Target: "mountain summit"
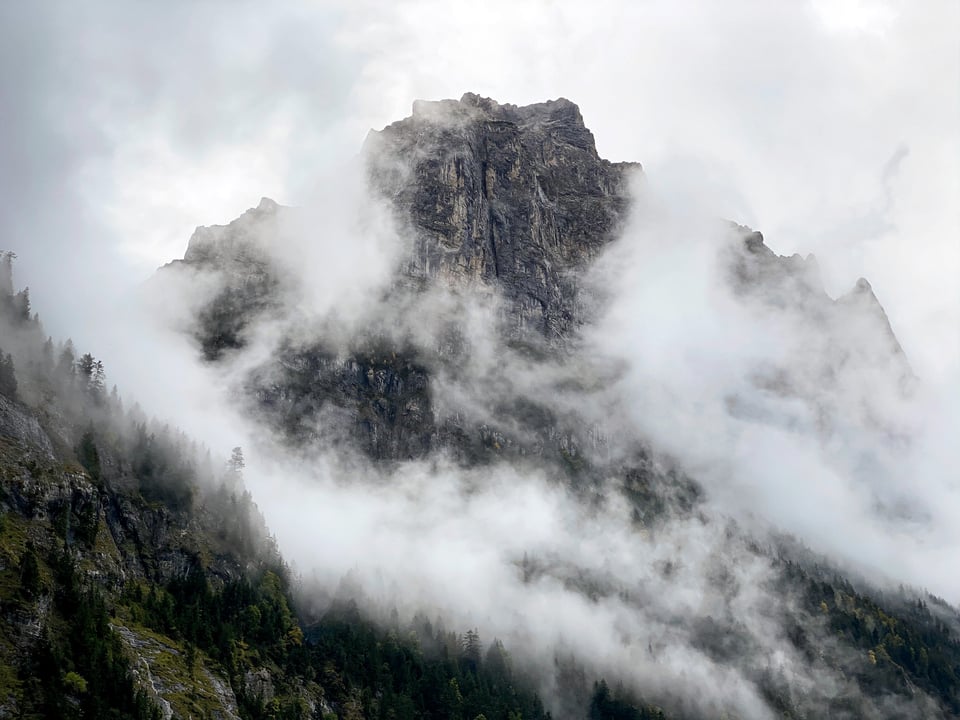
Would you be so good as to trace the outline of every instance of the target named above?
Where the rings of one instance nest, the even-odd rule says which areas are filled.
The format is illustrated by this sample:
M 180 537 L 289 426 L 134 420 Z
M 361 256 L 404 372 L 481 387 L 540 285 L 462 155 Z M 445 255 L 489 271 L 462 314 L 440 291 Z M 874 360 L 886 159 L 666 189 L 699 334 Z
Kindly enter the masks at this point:
M 319 432 L 344 436 L 372 456 L 398 459 L 423 456 L 442 447 L 470 458 L 489 445 L 540 455 L 549 448 L 581 448 L 594 442 L 554 425 L 565 425 L 532 394 L 517 407 L 516 392 L 487 408 L 489 415 L 471 420 L 457 401 L 437 397 L 436 377 L 455 378 L 478 348 L 469 348 L 467 319 L 477 306 L 497 308 L 494 333 L 509 353 L 538 349 L 552 364 L 575 347 L 583 325 L 602 310 L 604 289 L 587 275 L 595 260 L 623 234 L 633 209 L 631 182 L 643 174 L 639 163 L 613 163 L 600 158 L 577 105 L 565 99 L 518 107 L 468 93 L 459 100 L 416 101 L 411 116 L 367 135 L 363 155 L 370 196 L 385 204 L 397 228 L 398 257 L 384 306 L 367 319 L 368 329 L 346 341 L 320 335 L 288 345 L 277 351 L 278 365 L 251 374 L 248 385 L 288 439 L 308 440 Z M 858 289 L 836 302 L 824 292 L 815 259 L 777 256 L 750 227 L 718 224 L 731 290 L 780 324 L 803 326 L 814 344 L 792 370 L 764 368 L 765 385 L 773 375 L 780 390 L 816 404 L 821 415 L 835 413 L 829 390 L 864 372 L 889 387 L 908 387 L 912 373 L 878 302 Z M 281 249 L 299 211 L 267 199 L 228 225 L 196 229 L 183 260 L 168 269 L 202 273 L 215 292 L 195 309 L 191 322 L 207 358 L 241 348 L 258 319 L 283 317 L 296 283 L 309 283 L 309 268 L 293 269 Z M 440 316 L 422 299 L 439 290 L 458 295 Z M 528 412 L 541 419 L 532 424 L 523 419 Z M 581 417 L 570 426 L 594 425 Z M 402 306 L 402 317 L 385 318 Z M 319 421 L 334 412 L 338 422 Z M 424 331 L 433 338 L 424 346 Z
M 516 326 L 535 329 L 549 337 L 563 336 L 580 317 L 575 286 L 567 276 L 586 265 L 616 235 L 624 221 L 629 204 L 629 177 L 640 172 L 639 163 L 613 163 L 599 158 L 592 133 L 586 128 L 577 105 L 564 99 L 521 107 L 506 105 L 468 93 L 459 101 L 415 102 L 412 116 L 369 135 L 364 147 L 373 188 L 391 200 L 411 226 L 415 242 L 404 272 L 415 278 L 462 276 L 496 283 L 510 304 Z

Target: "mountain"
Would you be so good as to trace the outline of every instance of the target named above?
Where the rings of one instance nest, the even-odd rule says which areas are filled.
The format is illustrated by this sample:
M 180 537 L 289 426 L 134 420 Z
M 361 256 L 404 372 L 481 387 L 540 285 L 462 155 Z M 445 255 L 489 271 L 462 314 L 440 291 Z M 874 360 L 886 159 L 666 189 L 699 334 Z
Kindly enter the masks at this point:
M 491 579 L 450 572 L 450 584 L 467 581 L 484 625 L 461 635 L 447 630 L 452 618 L 477 617 L 462 594 L 441 594 L 412 609 L 404 574 L 422 559 L 392 570 L 372 556 L 367 564 L 398 585 L 370 593 L 360 567 L 334 587 L 298 581 L 285 566 L 243 484 L 243 453 L 219 460 L 105 392 L 102 364 L 47 341 L 24 296 L 2 277 L 6 319 L 0 344 L 14 355 L 0 364 L 0 458 L 4 463 L 4 661 L 8 715 L 147 717 L 158 710 L 180 717 L 499 718 L 954 717 L 960 714 L 960 613 L 947 602 L 919 590 L 882 586 L 810 550 L 789 533 L 739 521 L 718 504 L 698 452 L 648 430 L 674 408 L 639 403 L 630 391 L 632 360 L 597 339 L 620 295 L 643 277 L 621 251 L 645 226 L 641 255 L 678 242 L 644 199 L 648 182 L 638 164 L 603 161 L 576 105 L 563 99 L 518 108 L 468 93 L 458 101 L 416 102 L 412 116 L 369 134 L 363 146 L 360 202 L 319 214 L 266 199 L 227 225 L 197 228 L 183 257 L 162 268 L 146 289 L 165 318 L 195 341 L 197 359 L 220 372 L 263 444 L 246 450 L 306 468 L 343 467 L 357 497 L 370 504 L 408 502 L 416 521 L 442 518 L 460 533 L 459 503 L 523 502 L 521 525 L 558 527 L 528 546 L 485 529 L 472 551 L 499 564 Z M 732 386 L 722 386 L 720 412 L 686 418 L 705 439 L 727 428 L 771 428 L 777 437 L 831 450 L 830 460 L 846 471 L 844 449 L 905 444 L 893 410 L 917 382 L 881 305 L 865 279 L 837 300 L 824 292 L 815 259 L 776 255 L 757 231 L 716 219 L 707 229 L 711 294 L 697 312 L 719 308 L 721 345 L 692 346 L 700 355 L 758 335 L 773 349 L 736 354 Z M 322 304 L 314 285 L 326 261 L 348 276 Z M 666 279 L 681 286 L 704 278 L 681 266 Z M 386 521 L 376 531 L 430 534 Z M 93 684 L 109 660 L 111 685 Z M 866 450 L 854 466 L 872 469 Z M 426 482 L 404 485 L 410 473 Z
M 301 211 L 266 200 L 228 225 L 197 229 L 183 258 L 164 269 L 161 279 L 184 275 L 175 287 L 203 287 L 207 297 L 193 305 L 182 323 L 196 336 L 207 360 L 243 348 L 256 325 L 293 323 L 268 360 L 245 379 L 246 392 L 284 441 L 301 446 L 336 439 L 379 461 L 421 458 L 442 450 L 468 463 L 497 460 L 505 455 L 533 456 L 562 466 L 584 467 L 586 450 L 604 450 L 602 437 L 620 433 L 616 422 L 542 400 L 570 395 L 571 404 L 592 405 L 575 396 L 588 387 L 611 383 L 616 372 L 584 345 L 582 331 L 602 313 L 605 291 L 589 270 L 631 222 L 630 184 L 643 179 L 638 163 L 611 163 L 600 158 L 577 106 L 564 99 L 517 108 L 467 93 L 460 101 L 416 102 L 412 116 L 369 135 L 364 145 L 365 168 L 373 195 L 385 202 L 396 226 L 397 253 L 389 286 L 364 302 L 363 330 L 323 327 L 305 334 L 300 327 L 315 320 L 293 316 L 306 279 L 292 269 L 284 250 Z M 815 346 L 802 348 L 803 362 L 758 368 L 755 383 L 813 404 L 825 425 L 843 422 L 841 406 L 863 405 L 870 414 L 876 401 L 875 383 L 907 394 L 915 378 L 884 312 L 865 280 L 838 301 L 826 295 L 815 260 L 775 255 L 758 231 L 718 222 L 716 231 L 732 289 L 742 298 L 750 298 L 771 323 L 798 328 L 796 334 Z M 495 317 L 476 320 L 477 308 L 495 308 Z M 481 365 L 493 345 L 497 363 Z M 630 453 L 646 451 L 629 437 Z M 517 387 L 520 373 L 532 387 Z M 161 298 L 179 291 L 160 290 Z
M 389 468 L 426 458 L 447 457 L 463 468 L 514 466 L 546 473 L 576 493 L 621 494 L 632 506 L 636 531 L 662 537 L 694 517 L 715 523 L 708 496 L 676 452 L 666 453 L 632 427 L 617 391 L 623 370 L 594 347 L 589 331 L 605 311 L 608 289 L 595 277 L 597 263 L 635 221 L 633 196 L 645 193 L 640 165 L 603 161 L 576 105 L 564 99 L 519 108 L 469 94 L 457 101 L 416 102 L 412 116 L 369 135 L 364 145 L 365 170 L 374 199 L 387 207 L 399 246 L 389 280 L 364 299 L 359 321 L 345 328 L 332 315 L 306 319 L 293 309 L 303 280 L 283 259 L 284 230 L 298 211 L 266 200 L 227 226 L 197 230 L 183 261 L 160 274 L 201 273 L 216 293 L 184 321 L 211 362 L 230 364 L 265 326 L 280 328 L 262 361 L 237 380 L 249 413 L 267 423 L 281 443 L 298 453 L 334 448 Z M 729 663 L 755 683 L 765 701 L 783 713 L 873 716 L 889 713 L 877 692 L 898 697 L 892 717 L 913 705 L 935 715 L 957 705 L 955 674 L 955 612 L 944 605 L 932 613 L 924 596 L 889 597 L 856 577 L 848 578 L 783 534 L 757 543 L 745 530 L 734 531 L 761 563 L 770 565 L 775 620 L 812 675 L 838 673 L 833 687 L 802 692 L 787 679 L 775 690 L 768 676 L 776 651 L 736 625 L 735 614 L 694 618 L 690 642 L 715 662 Z M 742 371 L 747 383 L 727 397 L 727 412 L 738 421 L 781 425 L 793 433 L 806 432 L 797 405 L 814 418 L 813 439 L 827 444 L 855 432 L 885 443 L 894 435 L 885 399 L 908 397 L 915 377 L 879 302 L 865 279 L 839 300 L 826 295 L 815 259 L 776 255 L 757 231 L 716 221 L 716 261 L 730 297 L 762 326 L 783 334 L 785 351 Z M 524 577 L 568 583 L 600 598 L 617 593 L 618 581 L 559 557 L 543 563 L 524 558 Z M 888 653 L 905 636 L 939 638 L 943 674 L 933 681 Z M 740 559 L 722 554 L 712 572 L 734 574 Z M 890 657 L 885 681 L 871 676 L 875 659 Z M 879 629 L 886 616 L 899 618 L 890 641 Z M 690 704 L 674 699 L 675 711 L 691 712 Z M 839 647 L 826 639 L 832 633 L 844 636 Z M 741 641 L 740 652 L 721 647 Z

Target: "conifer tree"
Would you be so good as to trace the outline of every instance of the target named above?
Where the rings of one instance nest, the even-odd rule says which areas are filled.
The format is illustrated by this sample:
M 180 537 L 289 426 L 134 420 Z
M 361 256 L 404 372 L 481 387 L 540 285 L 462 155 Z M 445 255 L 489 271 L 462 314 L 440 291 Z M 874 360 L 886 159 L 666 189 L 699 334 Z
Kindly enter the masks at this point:
M 68 339 L 61 350 L 56 369 L 59 379 L 64 382 L 69 382 L 74 377 L 76 356 L 74 347 L 72 340 Z
M 13 262 L 16 256 L 14 253 L 8 251 L 3 253 L 0 259 L 0 298 L 10 297 L 14 295 L 13 282 L 13 272 L 12 268 Z
M 30 292 L 28 287 L 22 290 L 15 295 L 14 303 L 15 307 L 16 319 L 23 324 L 28 324 L 31 320 L 31 315 Z
M 242 449 L 240 446 L 233 448 L 230 459 L 228 460 L 227 467 L 228 473 L 232 479 L 239 481 L 242 480 L 243 470 L 245 467 L 245 463 Z

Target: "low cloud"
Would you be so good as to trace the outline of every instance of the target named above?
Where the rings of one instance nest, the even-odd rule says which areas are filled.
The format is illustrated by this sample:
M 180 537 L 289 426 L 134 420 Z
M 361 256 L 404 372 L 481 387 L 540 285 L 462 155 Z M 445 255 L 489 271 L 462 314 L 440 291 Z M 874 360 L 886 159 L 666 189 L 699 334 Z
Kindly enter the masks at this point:
M 249 453 L 247 480 L 284 550 L 306 580 L 330 589 L 348 574 L 378 608 L 396 604 L 407 616 L 429 607 L 457 628 L 476 626 L 539 666 L 548 693 L 556 683 L 553 659 L 567 653 L 655 698 L 700 692 L 699 712 L 735 707 L 747 717 L 771 716 L 754 683 L 758 672 L 783 673 L 811 705 L 855 690 L 830 670 L 797 657 L 767 586 L 777 570 L 742 540 L 784 531 L 874 583 L 919 585 L 958 602 L 960 585 L 944 571 L 960 548 L 958 491 L 946 472 L 956 465 L 960 355 L 956 198 L 959 103 L 953 4 L 920 10 L 892 3 L 856 3 L 841 14 L 822 5 L 758 10 L 754 2 L 680 12 L 672 2 L 643 5 L 550 3 L 471 10 L 428 1 L 327 7 L 302 13 L 242 5 L 158 11 L 110 6 L 61 14 L 4 7 L 3 148 L 2 188 L 12 208 L 1 225 L 50 330 L 100 354 L 123 391 L 221 452 L 241 443 Z M 367 129 L 405 115 L 413 98 L 458 97 L 465 89 L 517 103 L 564 95 L 579 102 L 605 156 L 643 161 L 649 180 L 639 193 L 636 217 L 594 270 L 600 314 L 571 357 L 539 363 L 499 341 L 499 298 L 461 290 L 412 295 L 396 291 L 391 278 L 406 242 L 405 229 L 366 197 L 356 152 Z M 534 399 L 593 439 L 582 452 L 615 465 L 649 444 L 657 472 L 679 467 L 705 488 L 697 508 L 645 529 L 637 525 L 613 471 L 580 496 L 570 492 L 550 467 L 518 460 L 467 471 L 443 454 L 381 468 L 336 445 L 295 457 L 245 412 L 237 390 L 286 338 L 305 345 L 319 339 L 347 358 L 357 336 L 378 335 L 435 355 L 453 328 L 471 352 L 461 367 L 431 366 L 438 411 L 493 425 L 503 402 Z M 732 241 L 719 216 L 756 225 L 779 252 L 816 253 L 828 292 L 835 298 L 869 276 L 920 380 L 906 399 L 878 368 L 847 375 L 818 395 L 815 381 L 825 351 L 821 323 L 729 292 L 721 251 Z M 131 303 L 131 286 L 181 251 L 192 226 L 230 218 L 265 194 L 299 206 L 271 231 L 269 254 L 292 288 L 283 305 L 249 328 L 247 349 L 216 365 L 201 363 L 185 322 L 219 288 L 216 276 L 194 274 L 159 298 L 165 322 Z M 707 618 L 742 635 L 755 659 L 724 663 L 704 648 Z M 850 318 L 829 328 L 840 336 L 876 335 Z M 780 369 L 799 384 L 789 393 L 775 389 Z

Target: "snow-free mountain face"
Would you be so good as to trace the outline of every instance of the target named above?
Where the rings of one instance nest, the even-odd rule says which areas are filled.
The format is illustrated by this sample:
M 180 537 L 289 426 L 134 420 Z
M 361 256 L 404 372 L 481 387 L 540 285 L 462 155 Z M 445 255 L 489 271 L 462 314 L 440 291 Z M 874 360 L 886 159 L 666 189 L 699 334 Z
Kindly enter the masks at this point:
M 598 157 L 594 140 L 576 105 L 564 99 L 517 108 L 467 93 L 460 101 L 415 102 L 412 116 L 368 136 L 365 147 L 373 188 L 393 203 L 404 224 L 409 223 L 414 242 L 401 272 L 420 281 L 449 278 L 454 282 L 473 280 L 494 286 L 509 303 L 509 329 L 535 329 L 549 339 L 566 336 L 582 317 L 576 275 L 616 234 L 628 213 L 630 179 L 641 171 L 636 163 L 611 163 Z
M 844 580 L 827 560 L 804 549 L 811 537 L 790 538 L 764 505 L 730 495 L 773 495 L 780 474 L 793 478 L 826 469 L 876 493 L 871 503 L 893 519 L 912 513 L 880 488 L 886 454 L 910 441 L 896 417 L 916 381 L 882 307 L 865 279 L 837 300 L 824 291 L 815 259 L 776 255 L 758 232 L 715 218 L 689 225 L 661 217 L 638 164 L 603 161 L 576 105 L 564 99 L 519 108 L 469 94 L 457 101 L 416 102 L 413 115 L 368 136 L 362 154 L 367 194 L 349 233 L 330 217 L 265 200 L 228 225 L 197 229 L 183 258 L 160 271 L 152 287 L 160 297 L 187 296 L 186 310 L 174 320 L 197 340 L 199 353 L 234 379 L 234 393 L 262 434 L 291 454 L 342 467 L 384 518 L 374 530 L 387 543 L 422 557 L 390 562 L 389 547 L 358 556 L 353 566 L 362 587 L 366 565 L 407 611 L 436 610 L 457 618 L 482 618 L 538 676 L 554 710 L 573 716 L 597 674 L 614 677 L 644 697 L 695 718 L 728 712 L 741 717 L 944 717 L 960 708 L 957 682 L 931 676 L 931 667 L 953 667 L 955 612 L 944 604 L 933 611 L 909 592 L 881 597 L 857 574 Z M 453 536 L 431 532 L 453 517 L 458 537 L 491 564 L 470 594 L 448 587 L 459 566 L 438 549 Z M 344 242 L 362 248 L 337 270 L 346 280 L 321 273 L 326 253 L 335 265 Z M 349 299 L 314 305 L 320 276 L 345 291 Z M 388 534 L 411 518 L 439 518 L 413 534 Z M 935 636 L 937 660 L 921 661 L 916 639 Z M 690 342 L 676 318 L 692 319 L 707 339 Z M 674 229 L 704 233 L 707 241 L 691 247 Z M 745 471 L 767 486 L 737 485 Z M 663 248 L 681 262 L 663 264 Z M 522 531 L 525 513 L 539 519 Z
M 314 434 L 342 433 L 344 425 L 362 450 L 378 458 L 404 459 L 446 448 L 462 454 L 486 445 L 519 446 L 570 445 L 573 452 L 593 443 L 588 433 L 568 431 L 543 396 L 558 395 L 551 385 L 592 384 L 609 381 L 614 370 L 582 341 L 581 331 L 604 313 L 605 286 L 590 270 L 594 260 L 620 238 L 631 217 L 631 180 L 642 196 L 640 165 L 602 160 L 576 105 L 564 99 L 519 108 L 468 94 L 458 101 L 416 102 L 412 116 L 368 135 L 363 154 L 372 194 L 386 204 L 397 230 L 391 278 L 377 298 L 366 298 L 363 328 L 344 332 L 303 331 L 302 294 L 309 275 L 284 248 L 305 221 L 301 211 L 266 200 L 227 225 L 197 228 L 182 261 L 174 262 L 163 274 L 186 276 L 186 290 L 197 294 L 187 322 L 209 360 L 242 348 L 264 322 L 296 324 L 280 337 L 276 361 L 249 376 L 250 387 L 290 438 L 307 442 Z M 831 424 L 851 401 L 837 396 L 853 392 L 868 415 L 878 386 L 894 394 L 907 391 L 914 376 L 870 284 L 863 280 L 847 295 L 834 301 L 823 289 L 815 259 L 778 256 L 765 245 L 761 233 L 717 221 L 718 265 L 728 290 L 764 321 L 781 326 L 792 346 L 788 363 L 761 362 L 742 371 L 760 388 L 815 404 L 822 423 Z M 495 400 L 520 401 L 522 409 L 472 396 L 461 408 L 437 383 L 492 396 Z M 551 368 L 537 380 L 495 372 L 510 360 L 514 369 Z M 590 427 L 593 434 L 615 433 L 588 412 L 569 425 Z M 486 405 L 486 412 L 471 425 L 470 410 Z M 491 344 L 498 345 L 496 364 L 486 358 Z M 494 310 L 490 317 L 476 318 L 478 308 Z M 733 397 L 731 412 L 744 410 Z M 541 436 L 546 425 L 555 441 Z

